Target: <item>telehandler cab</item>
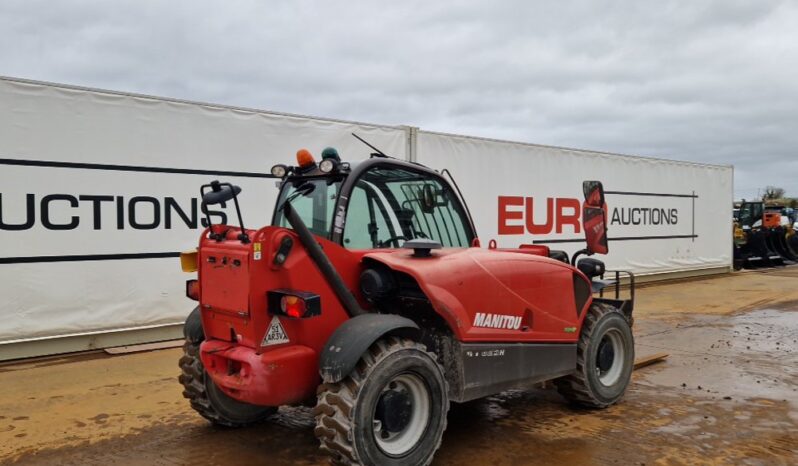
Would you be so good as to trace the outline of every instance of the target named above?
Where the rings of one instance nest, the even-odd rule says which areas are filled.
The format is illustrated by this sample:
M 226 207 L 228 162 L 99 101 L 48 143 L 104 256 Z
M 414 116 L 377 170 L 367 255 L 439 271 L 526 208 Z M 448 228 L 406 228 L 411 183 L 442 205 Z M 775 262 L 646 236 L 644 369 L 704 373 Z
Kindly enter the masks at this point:
M 201 234 L 198 250 L 180 255 L 184 271 L 199 273 L 186 283 L 186 295 L 199 303 L 185 322 L 185 343 L 179 380 L 193 408 L 214 424 L 239 427 L 264 420 L 282 405 L 315 404 L 316 436 L 335 464 L 427 465 L 442 442 L 450 402 L 462 402 L 549 380 L 569 402 L 601 409 L 620 401 L 629 383 L 634 361 L 632 326 L 634 280 L 630 273 L 630 300 L 619 299 L 618 281 L 602 280 L 606 269 L 601 261 L 579 255 L 607 254 L 606 209 L 602 185 L 597 181 L 584 181 L 583 224 L 588 247 L 571 256 L 543 245 L 522 245 L 514 250 L 480 246 L 470 214 L 454 181 L 424 166 L 391 158 L 379 152 L 358 163 L 344 163 L 333 148 L 326 148 L 318 165 L 307 150 L 298 151 L 296 166 L 276 165 L 271 174 L 279 180 L 280 192 L 271 225 L 256 230 L 244 228 L 238 203 L 239 187 L 215 181 L 200 188 L 208 228 Z M 208 207 L 233 201 L 240 225 L 212 224 Z M 592 296 L 615 284 L 615 299 Z

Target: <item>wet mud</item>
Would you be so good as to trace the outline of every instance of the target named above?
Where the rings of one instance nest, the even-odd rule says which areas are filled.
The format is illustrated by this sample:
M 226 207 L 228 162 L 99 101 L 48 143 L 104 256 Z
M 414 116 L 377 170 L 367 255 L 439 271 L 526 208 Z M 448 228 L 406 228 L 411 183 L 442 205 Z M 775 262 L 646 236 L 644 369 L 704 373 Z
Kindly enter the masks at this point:
M 759 286 L 761 276 L 752 281 L 715 279 L 683 286 L 698 289 L 708 304 L 683 303 L 664 286 L 642 288 L 635 330 L 637 356 L 666 351 L 670 356 L 666 361 L 638 371 L 623 402 L 601 412 L 571 408 L 550 388 L 515 391 L 452 407 L 443 443 L 433 465 L 696 465 L 798 465 L 798 304 L 787 295 L 778 303 L 767 295 L 748 292 Z M 0 464 L 161 465 L 292 464 L 305 465 L 326 464 L 326 458 L 318 452 L 310 408 L 282 408 L 268 423 L 243 429 L 214 428 L 188 408 L 176 381 L 178 350 L 165 350 L 133 355 L 59 360 L 0 367 Z M 735 308 L 706 307 L 729 297 L 739 292 Z M 778 278 L 795 283 L 798 273 Z M 756 309 L 755 303 L 767 304 L 767 309 Z M 712 292 L 724 299 L 710 300 Z

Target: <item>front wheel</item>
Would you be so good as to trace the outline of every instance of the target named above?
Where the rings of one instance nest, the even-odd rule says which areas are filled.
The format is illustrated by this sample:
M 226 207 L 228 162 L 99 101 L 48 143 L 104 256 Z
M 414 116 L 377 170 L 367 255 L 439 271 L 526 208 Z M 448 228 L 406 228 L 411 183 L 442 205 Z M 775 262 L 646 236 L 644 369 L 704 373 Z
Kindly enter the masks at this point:
M 577 367 L 574 374 L 555 380 L 555 384 L 560 394 L 569 401 L 578 405 L 594 408 L 604 408 L 618 402 L 624 394 L 629 384 L 634 364 L 634 340 L 629 321 L 618 309 L 603 303 L 594 303 L 590 308 L 585 318 L 577 347 Z
M 378 341 L 366 352 L 350 375 L 338 384 L 324 384 L 319 387 L 317 405 L 314 410 L 316 421 L 315 435 L 319 438 L 323 450 L 332 456 L 334 463 L 349 465 L 428 465 L 440 444 L 446 425 L 446 416 L 449 408 L 448 389 L 443 370 L 437 362 L 435 355 L 425 350 L 424 346 L 410 340 L 391 337 Z

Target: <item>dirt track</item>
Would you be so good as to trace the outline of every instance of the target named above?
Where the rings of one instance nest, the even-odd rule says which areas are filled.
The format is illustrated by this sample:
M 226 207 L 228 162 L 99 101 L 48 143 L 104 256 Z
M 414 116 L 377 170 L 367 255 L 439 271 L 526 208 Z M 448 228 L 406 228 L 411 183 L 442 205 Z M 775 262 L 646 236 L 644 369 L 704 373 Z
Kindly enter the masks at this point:
M 636 372 L 633 385 L 622 403 L 604 411 L 572 410 L 551 390 L 536 389 L 526 392 L 511 392 L 452 408 L 442 448 L 436 457 L 435 465 L 606 464 L 798 464 L 798 277 L 798 267 L 767 272 L 750 272 L 710 279 L 640 288 L 635 329 L 638 356 L 664 351 L 671 353 L 667 362 Z M 190 410 L 176 381 L 179 350 L 172 349 L 123 356 L 89 355 L 1 366 L 0 376 L 0 462 L 12 464 L 275 464 L 324 464 L 312 432 L 313 419 L 307 408 L 284 409 L 269 423 L 243 430 L 214 429 Z

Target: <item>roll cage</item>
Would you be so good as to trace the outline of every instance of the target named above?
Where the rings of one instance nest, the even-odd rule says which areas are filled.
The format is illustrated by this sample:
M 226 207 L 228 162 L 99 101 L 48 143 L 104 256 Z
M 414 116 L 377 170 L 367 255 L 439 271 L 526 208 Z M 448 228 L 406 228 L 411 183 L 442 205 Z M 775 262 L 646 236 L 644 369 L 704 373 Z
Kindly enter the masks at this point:
M 281 193 L 278 199 L 278 204 L 273 213 L 272 224 L 277 226 L 282 216 L 279 203 L 285 196 L 285 190 L 302 180 L 314 180 L 336 178 L 343 178 L 337 194 L 330 227 L 325 238 L 345 247 L 344 240 L 349 205 L 356 187 L 366 174 L 371 173 L 376 169 L 383 168 L 389 171 L 399 170 L 411 173 L 421 177 L 433 180 L 440 184 L 443 190 L 449 194 L 448 199 L 454 210 L 463 220 L 464 247 L 470 246 L 476 237 L 474 223 L 458 189 L 440 173 L 422 165 L 386 157 L 373 157 L 364 161 L 350 164 L 348 170 L 332 174 L 322 174 L 316 171 L 303 175 L 295 175 L 285 178 L 280 185 Z M 403 212 L 408 211 L 407 206 L 400 204 L 395 198 L 385 191 L 376 189 L 372 183 L 366 182 L 359 186 L 365 190 L 369 215 L 373 224 L 377 210 L 387 218 L 389 207 L 397 221 L 395 226 L 392 221 L 387 223 L 391 238 L 403 238 L 409 234 L 418 237 L 425 237 L 412 226 L 412 220 L 403 217 Z M 375 247 L 389 247 L 391 244 L 378 246 L 374 230 L 370 230 L 369 234 Z M 397 232 L 397 226 L 402 230 Z

